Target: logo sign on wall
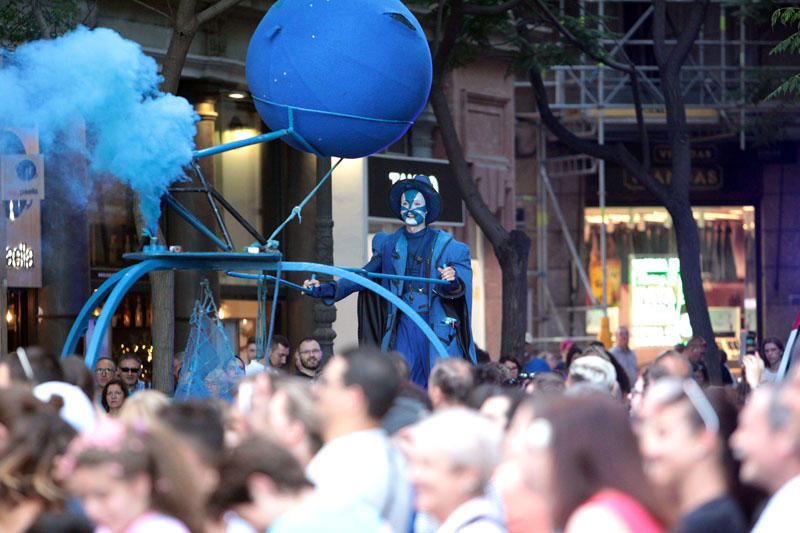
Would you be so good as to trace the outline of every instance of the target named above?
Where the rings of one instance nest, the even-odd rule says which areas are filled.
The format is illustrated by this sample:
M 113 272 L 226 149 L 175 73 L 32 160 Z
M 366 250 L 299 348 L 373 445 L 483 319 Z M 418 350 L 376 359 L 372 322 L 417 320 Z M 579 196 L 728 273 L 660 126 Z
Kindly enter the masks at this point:
M 41 201 L 44 197 L 44 166 L 43 157 L 39 154 L 5 154 L 0 157 L 0 216 L 6 216 L 6 235 L 7 243 L 4 256 L 9 287 L 42 287 L 41 240 Z
M 38 155 L 5 155 L 0 160 L 0 176 L 2 176 L 2 200 L 40 200 L 44 198 L 44 169 L 43 156 Z
M 464 207 L 462 199 L 458 191 L 454 176 L 447 161 L 394 156 L 380 155 L 367 158 L 368 190 L 368 216 L 372 219 L 383 219 L 399 222 L 389 207 L 388 202 L 389 190 L 394 183 L 403 179 L 409 179 L 418 174 L 427 175 L 433 186 L 440 194 L 442 205 L 441 214 L 436 224 L 443 225 L 460 226 L 464 224 Z

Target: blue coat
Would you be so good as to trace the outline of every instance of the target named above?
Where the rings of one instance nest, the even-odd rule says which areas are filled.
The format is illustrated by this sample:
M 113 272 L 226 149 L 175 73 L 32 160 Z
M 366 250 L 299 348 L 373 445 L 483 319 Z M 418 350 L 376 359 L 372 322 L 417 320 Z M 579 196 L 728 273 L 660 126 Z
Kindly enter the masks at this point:
M 431 277 L 439 277 L 437 269 L 448 265 L 455 269 L 457 278 L 461 283 L 461 290 L 452 294 L 439 289 L 440 285 L 428 284 L 426 291 L 429 304 L 428 324 L 441 341 L 450 356 L 464 358 L 474 363 L 476 359 L 474 342 L 471 334 L 472 286 L 472 272 L 468 246 L 456 240 L 448 232 L 430 228 L 436 234 L 433 245 L 432 264 L 429 269 Z M 373 240 L 372 259 L 362 268 L 370 272 L 405 275 L 407 260 L 406 230 L 402 228 L 391 234 L 377 233 Z M 387 319 L 381 346 L 384 351 L 394 348 L 394 337 L 400 313 L 395 305 L 388 304 Z M 361 290 L 361 286 L 344 279 L 335 283 L 334 297 L 323 301 L 329 304 L 342 299 L 354 292 Z M 404 292 L 404 280 L 378 280 L 388 290 L 400 298 Z M 430 346 L 431 369 L 439 357 Z

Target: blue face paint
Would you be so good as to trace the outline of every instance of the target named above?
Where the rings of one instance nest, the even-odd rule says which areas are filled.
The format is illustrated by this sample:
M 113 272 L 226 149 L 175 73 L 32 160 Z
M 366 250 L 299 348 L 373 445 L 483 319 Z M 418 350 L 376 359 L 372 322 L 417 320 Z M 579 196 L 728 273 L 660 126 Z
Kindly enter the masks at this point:
M 408 189 L 403 194 L 401 198 L 401 203 L 400 210 L 401 220 L 407 225 L 412 226 L 416 226 L 424 223 L 428 213 L 426 202 L 424 195 L 416 189 Z

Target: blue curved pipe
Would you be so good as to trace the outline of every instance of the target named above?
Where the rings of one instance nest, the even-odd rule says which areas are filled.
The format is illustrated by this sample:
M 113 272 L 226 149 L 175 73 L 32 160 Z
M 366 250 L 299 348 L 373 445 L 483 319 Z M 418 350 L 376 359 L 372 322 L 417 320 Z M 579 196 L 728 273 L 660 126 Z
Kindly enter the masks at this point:
M 264 271 L 279 269 L 286 272 L 311 272 L 330 275 L 349 280 L 377 294 L 395 306 L 412 320 L 426 337 L 440 357 L 448 357 L 446 349 L 427 323 L 407 303 L 380 285 L 358 274 L 333 266 L 307 262 L 282 262 L 266 257 L 261 262 L 259 256 L 233 253 L 211 253 L 202 255 L 194 254 L 160 254 L 151 258 L 144 258 L 141 262 L 121 270 L 101 286 L 86 303 L 74 323 L 62 353 L 63 358 L 74 352 L 78 340 L 86 331 L 90 315 L 107 294 L 107 299 L 98 318 L 95 329 L 98 333 L 93 335 L 86 349 L 84 359 L 87 367 L 93 368 L 98 357 L 104 333 L 110 325 L 112 318 L 125 295 L 140 278 L 152 271 L 173 269 L 186 270 L 214 270 L 223 271 L 235 269 Z

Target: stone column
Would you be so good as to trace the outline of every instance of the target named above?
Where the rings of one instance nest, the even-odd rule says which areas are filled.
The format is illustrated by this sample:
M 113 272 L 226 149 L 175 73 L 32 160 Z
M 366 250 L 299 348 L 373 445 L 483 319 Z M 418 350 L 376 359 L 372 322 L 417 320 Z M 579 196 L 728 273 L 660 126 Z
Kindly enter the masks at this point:
M 48 151 L 52 156 L 45 158 L 45 184 L 46 196 L 42 203 L 42 264 L 43 286 L 39 294 L 39 305 L 42 310 L 41 322 L 38 336 L 40 345 L 48 352 L 60 354 L 69 331 L 77 315 L 91 292 L 90 287 L 88 241 L 88 223 L 86 206 L 88 185 L 85 158 L 68 148 L 73 141 L 66 141 L 66 137 L 83 136 L 83 130 L 66 133 L 58 137 Z

